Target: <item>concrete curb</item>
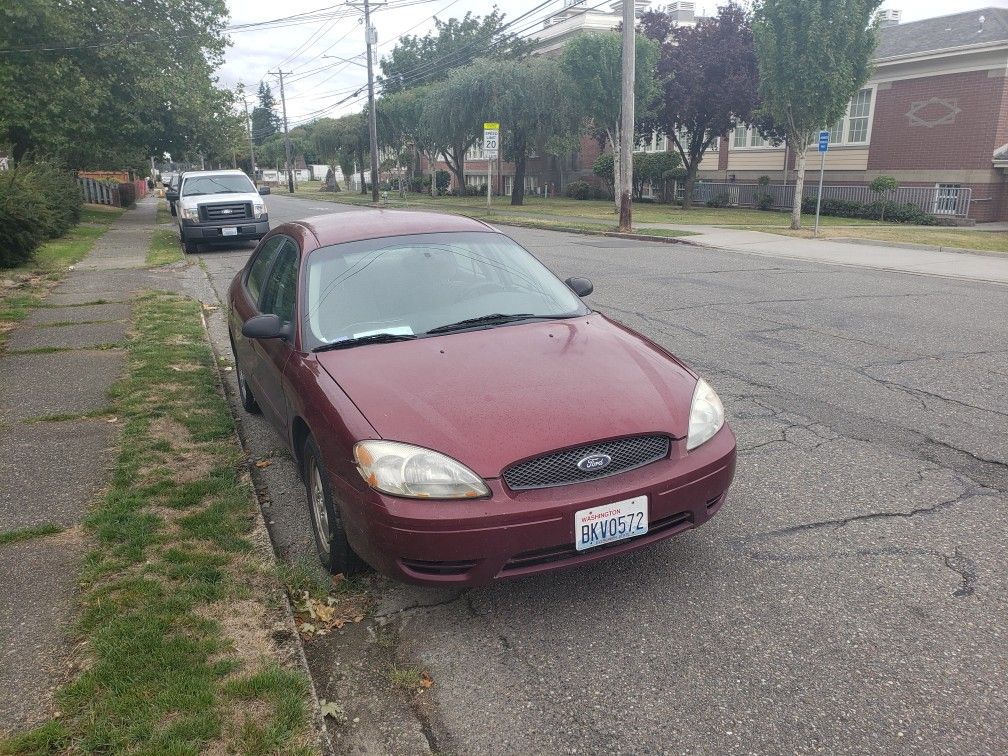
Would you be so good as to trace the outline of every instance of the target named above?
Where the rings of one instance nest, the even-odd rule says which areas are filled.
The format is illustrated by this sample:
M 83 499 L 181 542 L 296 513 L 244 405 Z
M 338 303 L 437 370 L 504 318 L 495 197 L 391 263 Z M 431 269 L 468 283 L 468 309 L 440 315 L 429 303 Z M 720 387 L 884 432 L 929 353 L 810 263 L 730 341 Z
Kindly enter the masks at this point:
M 856 245 L 863 245 L 880 246 L 904 249 L 915 249 L 925 251 L 934 251 L 1008 259 L 1008 253 L 975 249 L 911 243 L 875 240 L 855 237 L 847 238 L 831 238 L 826 241 Z M 997 233 L 995 232 L 973 232 L 977 233 Z
M 297 663 L 308 682 L 311 702 L 312 723 L 323 756 L 336 756 L 336 752 L 330 737 L 321 708 L 318 692 L 308 664 L 303 643 L 297 628 L 292 607 L 286 591 L 281 585 L 278 589 L 286 628 L 297 651 Z M 215 346 L 211 336 L 204 308 L 200 307 L 201 324 L 215 361 L 215 374 L 219 390 L 227 402 L 233 422 L 235 438 L 244 454 L 245 464 L 251 480 L 255 481 L 255 469 L 246 444 L 233 396 L 228 388 L 227 382 L 221 370 L 221 355 Z M 252 497 L 255 504 L 256 520 L 254 529 L 264 536 L 269 548 L 262 550 L 267 552 L 274 567 L 278 565 L 276 551 L 263 515 L 263 504 L 257 488 L 253 483 L 252 487 Z

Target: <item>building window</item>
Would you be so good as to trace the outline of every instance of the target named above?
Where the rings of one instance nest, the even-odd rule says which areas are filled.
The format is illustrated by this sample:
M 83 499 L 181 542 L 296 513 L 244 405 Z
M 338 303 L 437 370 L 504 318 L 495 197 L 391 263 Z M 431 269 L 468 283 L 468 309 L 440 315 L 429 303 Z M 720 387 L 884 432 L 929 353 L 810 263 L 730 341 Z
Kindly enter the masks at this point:
M 757 130 L 753 129 L 751 132 L 751 146 L 755 148 L 756 147 L 764 147 L 765 141 L 761 134 Z
M 747 146 L 748 130 L 744 124 L 740 124 L 736 126 L 734 133 L 734 139 L 733 146 L 736 148 L 743 148 Z
M 482 142 L 479 142 L 474 145 L 467 151 L 465 159 L 467 160 L 474 161 L 484 160 L 485 156 L 483 151 Z
M 872 89 L 862 89 L 853 99 L 849 108 L 849 121 L 847 137 L 847 143 L 863 143 L 867 141 L 868 135 L 869 118 L 871 109 Z

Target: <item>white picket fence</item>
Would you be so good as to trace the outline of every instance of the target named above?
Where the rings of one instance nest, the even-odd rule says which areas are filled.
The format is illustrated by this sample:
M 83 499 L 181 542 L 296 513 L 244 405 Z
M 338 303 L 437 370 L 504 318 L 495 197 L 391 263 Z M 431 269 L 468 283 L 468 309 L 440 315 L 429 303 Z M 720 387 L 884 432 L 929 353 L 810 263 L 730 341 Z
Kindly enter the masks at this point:
M 775 210 L 792 208 L 795 189 L 794 185 L 772 184 L 764 187 L 757 184 L 702 181 L 695 185 L 693 197 L 695 203 L 701 204 L 724 197 L 730 207 L 757 207 L 759 194 L 769 194 L 772 198 L 772 206 Z M 900 187 L 888 193 L 886 200 L 891 203 L 912 205 L 927 213 L 965 218 L 969 215 L 972 191 L 970 187 Z M 877 201 L 881 198 L 864 185 L 828 185 L 823 187 L 823 200 L 831 199 L 850 201 L 867 204 Z M 802 196 L 806 199 L 817 197 L 818 188 L 817 182 L 806 182 Z

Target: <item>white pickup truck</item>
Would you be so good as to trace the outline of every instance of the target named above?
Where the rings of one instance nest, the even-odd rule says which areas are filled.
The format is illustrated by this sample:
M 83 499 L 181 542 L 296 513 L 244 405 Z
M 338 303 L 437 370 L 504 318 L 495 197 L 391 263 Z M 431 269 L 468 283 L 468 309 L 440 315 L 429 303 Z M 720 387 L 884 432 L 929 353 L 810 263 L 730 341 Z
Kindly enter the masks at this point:
M 196 252 L 200 244 L 217 244 L 261 239 L 270 231 L 267 210 L 262 196 L 270 193 L 269 187 L 256 188 L 246 174 L 237 170 L 187 172 L 183 174 L 177 191 L 169 191 L 165 197 L 176 205 L 180 240 L 187 254 Z

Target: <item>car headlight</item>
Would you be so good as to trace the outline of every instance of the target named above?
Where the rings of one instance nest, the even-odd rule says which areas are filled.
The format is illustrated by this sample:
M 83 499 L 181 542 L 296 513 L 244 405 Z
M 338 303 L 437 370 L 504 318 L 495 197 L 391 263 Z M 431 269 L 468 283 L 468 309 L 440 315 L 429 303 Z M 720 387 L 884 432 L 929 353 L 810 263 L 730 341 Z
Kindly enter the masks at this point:
M 199 220 L 199 213 L 198 206 L 188 207 L 190 208 L 182 207 L 180 210 L 181 218 L 195 221 Z
M 440 453 L 420 447 L 392 441 L 369 440 L 357 443 L 354 448 L 354 454 L 360 474 L 371 487 L 382 492 L 400 497 L 442 499 L 476 498 L 490 495 L 490 491 L 482 479 L 462 464 Z
M 687 445 L 687 450 L 691 450 L 701 445 L 710 439 L 720 430 L 724 423 L 724 409 L 721 401 L 716 393 L 701 377 L 697 383 L 693 394 L 689 422 Z
M 264 204 L 254 204 L 253 207 L 255 218 L 259 219 L 266 213 L 266 209 Z

